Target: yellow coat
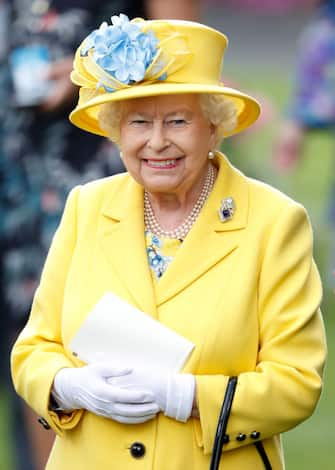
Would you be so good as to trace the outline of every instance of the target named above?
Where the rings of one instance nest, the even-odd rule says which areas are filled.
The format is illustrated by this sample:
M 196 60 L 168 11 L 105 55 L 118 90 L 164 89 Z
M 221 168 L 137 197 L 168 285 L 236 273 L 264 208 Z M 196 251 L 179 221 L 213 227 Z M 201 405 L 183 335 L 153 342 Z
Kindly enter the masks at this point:
M 312 235 L 309 222 L 303 207 L 269 186 L 245 177 L 221 155 L 217 157 L 219 173 L 215 186 L 200 216 L 163 277 L 159 280 L 155 296 L 146 257 L 143 218 L 143 189 L 127 174 L 96 181 L 73 190 L 68 199 L 62 220 L 49 253 L 28 323 L 15 344 L 12 355 L 13 379 L 18 392 L 38 414 L 45 418 L 58 435 L 47 466 L 47 470 L 207 470 L 220 408 L 229 375 L 238 375 L 238 383 L 227 431 L 231 440 L 224 449 L 220 468 L 227 470 L 262 470 L 263 466 L 250 434 L 258 431 L 274 470 L 284 469 L 280 434 L 309 417 L 315 408 L 322 387 L 322 372 L 326 351 L 323 326 L 319 310 L 321 295 L 320 279 L 312 259 Z M 196 347 L 184 369 L 196 376 L 200 420 L 191 418 L 187 423 L 181 423 L 160 414 L 154 420 L 138 425 L 125 425 L 81 411 L 59 417 L 48 409 L 49 392 L 56 372 L 63 366 L 80 365 L 67 349 L 70 341 L 93 306 L 106 291 L 112 291 L 195 343 Z M 221 222 L 217 212 L 222 198 L 234 198 L 236 211 L 231 221 Z M 130 447 L 135 441 L 145 445 L 145 455 L 138 460 L 131 456 Z M 246 436 L 242 441 L 235 439 L 240 433 Z

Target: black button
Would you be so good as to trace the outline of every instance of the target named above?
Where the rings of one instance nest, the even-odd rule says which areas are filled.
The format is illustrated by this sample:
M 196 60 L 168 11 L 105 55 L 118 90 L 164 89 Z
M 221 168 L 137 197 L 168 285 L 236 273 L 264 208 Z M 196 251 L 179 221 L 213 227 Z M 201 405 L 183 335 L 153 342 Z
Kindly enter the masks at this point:
M 246 434 L 242 433 L 241 433 L 237 435 L 236 440 L 240 442 L 244 441 L 246 438 Z
M 145 451 L 145 447 L 142 443 L 138 442 L 136 442 L 131 445 L 130 450 L 131 455 L 135 458 L 140 458 L 144 456 L 146 449 Z
M 46 418 L 40 417 L 39 416 L 38 421 L 44 428 L 44 429 L 48 430 L 50 429 L 50 425 L 48 423 L 45 419 Z
M 230 440 L 229 435 L 225 434 L 223 437 L 223 443 L 225 444 L 229 443 Z
M 258 431 L 253 431 L 250 435 L 251 438 L 254 439 L 259 439 L 260 435 L 260 432 Z

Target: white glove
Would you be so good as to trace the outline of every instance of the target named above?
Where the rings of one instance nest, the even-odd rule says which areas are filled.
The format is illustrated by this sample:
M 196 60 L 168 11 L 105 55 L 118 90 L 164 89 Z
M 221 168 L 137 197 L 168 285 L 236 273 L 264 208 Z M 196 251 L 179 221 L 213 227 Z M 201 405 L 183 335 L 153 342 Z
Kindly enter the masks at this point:
M 153 394 L 142 386 L 132 390 L 127 390 L 116 385 L 108 383 L 108 379 L 129 375 L 131 369 L 117 368 L 105 363 L 97 363 L 79 368 L 64 368 L 58 371 L 54 380 L 52 392 L 53 397 L 61 408 L 68 411 L 76 409 L 85 409 L 97 415 L 113 419 L 121 423 L 142 423 L 153 418 L 160 410 L 157 404 L 155 403 Z
M 115 376 L 108 379 L 108 382 L 113 385 L 131 390 L 145 389 L 151 391 L 157 403 L 166 416 L 173 418 L 179 421 L 186 422 L 191 415 L 195 391 L 195 379 L 193 375 L 189 374 L 181 374 L 166 372 L 155 369 L 136 368 L 126 375 Z

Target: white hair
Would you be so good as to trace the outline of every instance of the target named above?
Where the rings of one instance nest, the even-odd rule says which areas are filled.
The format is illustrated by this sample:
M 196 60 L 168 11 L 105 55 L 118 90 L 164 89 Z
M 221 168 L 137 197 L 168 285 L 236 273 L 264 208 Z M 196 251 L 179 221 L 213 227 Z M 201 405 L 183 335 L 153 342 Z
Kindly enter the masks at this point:
M 231 99 L 219 94 L 200 94 L 200 105 L 204 115 L 207 120 L 216 127 L 217 140 L 216 144 L 218 145 L 219 143 L 226 135 L 231 133 L 237 127 L 237 111 L 235 103 Z
M 237 111 L 235 103 L 231 99 L 219 94 L 200 94 L 200 105 L 206 119 L 215 126 L 216 130 L 217 140 L 216 145 L 228 134 L 234 130 L 237 124 Z M 120 144 L 120 128 L 121 110 L 122 102 L 115 101 L 102 104 L 99 108 L 98 115 L 99 124 L 102 130 L 105 131 L 109 138 L 111 140 L 119 146 Z

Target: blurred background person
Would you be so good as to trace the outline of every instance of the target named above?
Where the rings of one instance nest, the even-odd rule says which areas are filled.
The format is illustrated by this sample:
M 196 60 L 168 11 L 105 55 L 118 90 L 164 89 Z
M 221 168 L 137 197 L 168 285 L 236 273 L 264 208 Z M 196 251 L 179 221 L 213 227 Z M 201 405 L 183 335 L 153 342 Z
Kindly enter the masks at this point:
M 325 0 L 316 3 L 316 9 L 310 21 L 302 31 L 297 52 L 297 65 L 294 80 L 294 87 L 286 119 L 282 122 L 277 136 L 275 140 L 274 155 L 274 164 L 280 173 L 299 171 L 304 160 L 317 159 L 321 167 L 324 163 L 325 152 L 331 152 L 335 161 L 335 0 Z M 328 195 L 328 207 L 325 211 L 325 225 L 329 226 L 332 240 L 335 233 L 335 178 L 333 170 L 331 177 L 332 181 Z M 332 283 L 332 274 L 335 264 L 335 241 L 330 241 L 332 254 L 328 257 L 330 261 L 326 267 L 325 280 Z M 320 196 L 311 188 L 311 197 L 316 199 Z M 315 236 L 322 236 L 321 229 Z
M 187 0 L 183 2 L 114 0 L 106 1 L 88 0 L 3 0 L 1 9 L 3 22 L 2 65 L 1 71 L 3 112 L 1 116 L 0 191 L 0 234 L 3 306 L 4 336 L 5 351 L 4 355 L 3 380 L 10 388 L 7 361 L 10 346 L 27 319 L 35 289 L 38 283 L 42 265 L 62 212 L 66 196 L 73 186 L 124 170 L 117 148 L 105 139 L 85 133 L 71 125 L 68 120 L 68 115 L 77 99 L 77 89 L 70 83 L 69 74 L 72 69 L 74 51 L 85 35 L 100 24 L 102 20 L 120 11 L 131 17 L 168 17 L 194 20 L 198 19 L 200 5 L 198 0 Z M 10 394 L 11 404 L 10 409 L 14 430 L 14 440 L 17 458 L 14 464 L 18 470 L 36 470 L 44 467 L 54 437 L 52 432 L 46 432 L 37 422 L 37 417 L 20 401 Z

